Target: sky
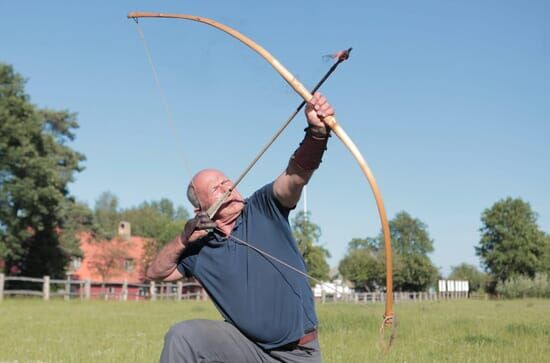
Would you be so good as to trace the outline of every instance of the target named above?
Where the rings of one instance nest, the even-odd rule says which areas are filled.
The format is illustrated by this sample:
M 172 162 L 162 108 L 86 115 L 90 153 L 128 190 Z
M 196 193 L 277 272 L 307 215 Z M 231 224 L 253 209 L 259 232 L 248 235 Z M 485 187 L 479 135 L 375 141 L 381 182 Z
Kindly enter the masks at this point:
M 480 240 L 481 212 L 507 196 L 523 198 L 538 213 L 540 229 L 550 233 L 550 21 L 550 2 L 544 1 L 276 1 L 54 1 L 0 0 L 0 62 L 9 63 L 28 80 L 25 90 L 39 107 L 77 112 L 80 127 L 72 147 L 86 155 L 85 169 L 70 187 L 72 195 L 93 207 L 98 195 L 106 190 L 116 194 L 123 209 L 164 197 L 191 210 L 185 196 L 186 184 L 195 172 L 208 166 L 220 169 L 235 179 L 302 100 L 263 59 L 228 35 L 199 23 L 167 19 L 142 19 L 139 23 L 151 52 L 173 121 L 168 118 L 135 23 L 125 17 L 131 11 L 186 13 L 215 19 L 240 31 L 267 49 L 310 89 L 332 65 L 322 56 L 353 46 L 350 59 L 339 68 L 321 89 L 336 110 L 337 119 L 359 148 L 378 181 L 390 220 L 401 210 L 424 222 L 435 245 L 432 260 L 444 275 L 461 262 L 480 265 L 474 249 Z M 321 166 L 308 185 L 307 205 L 312 221 L 322 227 L 320 242 L 331 252 L 330 265 L 337 266 L 351 239 L 378 235 L 380 224 L 372 192 L 353 158 L 336 137 L 332 137 Z M 301 113 L 240 185 L 241 194 L 247 195 L 279 176 L 302 137 L 306 121 Z

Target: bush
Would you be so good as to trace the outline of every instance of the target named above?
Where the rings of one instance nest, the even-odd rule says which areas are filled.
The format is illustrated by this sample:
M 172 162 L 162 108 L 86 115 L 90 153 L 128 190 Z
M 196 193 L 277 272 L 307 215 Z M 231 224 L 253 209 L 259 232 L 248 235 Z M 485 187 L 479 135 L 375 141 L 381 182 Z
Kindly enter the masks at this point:
M 519 276 L 509 279 L 504 282 L 499 282 L 496 287 L 496 292 L 501 296 L 507 298 L 520 298 L 527 297 L 550 298 L 550 275 L 546 274 L 536 274 L 534 278 L 532 279 L 526 276 Z

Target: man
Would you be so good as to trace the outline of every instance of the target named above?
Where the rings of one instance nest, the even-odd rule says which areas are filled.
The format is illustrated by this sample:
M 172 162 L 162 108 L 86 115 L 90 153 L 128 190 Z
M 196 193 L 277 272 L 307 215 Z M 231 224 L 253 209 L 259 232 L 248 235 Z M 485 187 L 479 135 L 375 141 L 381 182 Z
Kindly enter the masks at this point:
M 163 248 L 155 258 L 147 272 L 148 279 L 174 281 L 186 276 L 194 276 L 203 286 L 226 321 L 192 320 L 173 325 L 166 336 L 160 362 L 227 362 L 231 363 L 260 362 L 322 362 L 316 328 L 318 323 L 314 308 L 313 294 L 306 277 L 289 267 L 305 272 L 305 265 L 292 234 L 288 219 L 289 214 L 298 202 L 303 188 L 319 165 L 329 137 L 329 131 L 321 119 L 334 114 L 334 110 L 323 95 L 316 93 L 306 107 L 305 113 L 308 125 L 304 139 L 292 156 L 287 167 L 275 181 L 261 188 L 245 200 L 222 173 L 213 169 L 201 170 L 190 182 L 187 193 L 190 202 L 194 205 L 196 216 L 186 224 L 183 233 Z M 211 221 L 205 211 L 230 189 L 234 189 Z

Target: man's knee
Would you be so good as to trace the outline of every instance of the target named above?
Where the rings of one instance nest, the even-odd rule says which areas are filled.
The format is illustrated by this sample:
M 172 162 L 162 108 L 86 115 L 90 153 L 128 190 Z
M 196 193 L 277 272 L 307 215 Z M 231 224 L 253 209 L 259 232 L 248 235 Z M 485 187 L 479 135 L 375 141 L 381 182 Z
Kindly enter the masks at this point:
M 183 362 L 193 362 L 197 361 L 197 352 L 200 352 L 200 339 L 199 334 L 201 323 L 193 320 L 189 321 L 184 321 L 172 326 L 164 336 L 164 345 L 160 360 L 162 363 Z
M 205 340 L 200 336 L 208 333 L 208 326 L 210 322 L 207 320 L 202 320 L 199 319 L 195 320 L 190 320 L 181 322 L 176 324 L 171 327 L 165 335 L 165 343 L 176 341 L 181 342 L 185 342 L 192 345 L 194 340 L 199 342 Z
M 177 340 L 187 340 L 187 335 L 189 335 L 191 331 L 193 331 L 192 325 L 192 321 L 184 321 L 171 326 L 165 335 L 165 342 Z

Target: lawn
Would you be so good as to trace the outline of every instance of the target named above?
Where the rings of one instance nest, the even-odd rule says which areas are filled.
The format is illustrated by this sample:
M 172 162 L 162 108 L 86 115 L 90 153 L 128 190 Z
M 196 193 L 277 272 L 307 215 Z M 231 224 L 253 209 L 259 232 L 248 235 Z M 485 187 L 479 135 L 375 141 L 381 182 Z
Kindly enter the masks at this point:
M 379 329 L 383 305 L 324 304 L 318 306 L 320 336 L 324 362 L 550 362 L 550 300 L 478 301 L 456 301 L 404 303 L 395 306 L 398 317 L 397 336 L 393 347 L 387 355 L 379 346 Z M 147 302 L 63 301 L 19 300 L 8 299 L 0 303 L 0 362 L 157 362 L 164 334 L 170 325 L 185 319 L 199 318 L 220 319 L 211 303 L 194 301 L 171 302 L 167 301 Z

